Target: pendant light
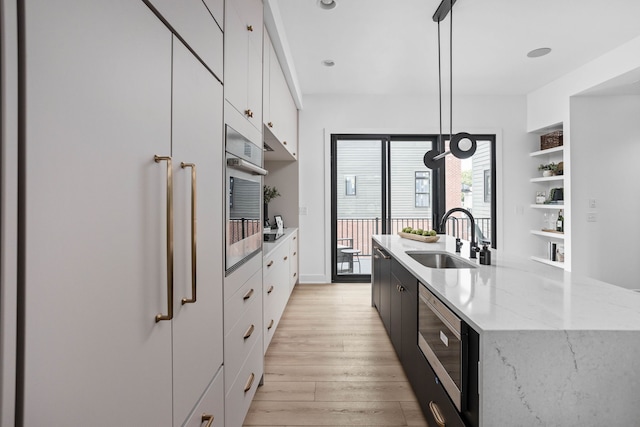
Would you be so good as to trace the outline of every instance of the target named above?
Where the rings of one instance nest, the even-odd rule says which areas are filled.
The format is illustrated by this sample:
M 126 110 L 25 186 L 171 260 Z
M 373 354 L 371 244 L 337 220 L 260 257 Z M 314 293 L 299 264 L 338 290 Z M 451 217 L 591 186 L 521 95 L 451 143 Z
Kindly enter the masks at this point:
M 450 85 L 449 89 L 450 101 L 450 124 L 449 130 L 450 150 L 442 153 L 435 149 L 430 150 L 424 155 L 423 159 L 424 165 L 431 169 L 436 169 L 444 166 L 444 159 L 449 153 L 460 159 L 465 159 L 471 157 L 475 152 L 477 147 L 477 143 L 474 137 L 470 134 L 466 132 L 461 132 L 453 135 L 453 44 L 453 6 L 457 0 L 443 0 L 434 14 L 433 19 L 438 24 L 438 77 L 439 99 L 439 130 L 440 142 L 443 138 L 442 127 L 442 77 L 441 54 L 441 39 L 440 22 L 446 18 L 447 14 L 451 13 L 450 24 L 450 44 L 449 48 L 450 70 Z

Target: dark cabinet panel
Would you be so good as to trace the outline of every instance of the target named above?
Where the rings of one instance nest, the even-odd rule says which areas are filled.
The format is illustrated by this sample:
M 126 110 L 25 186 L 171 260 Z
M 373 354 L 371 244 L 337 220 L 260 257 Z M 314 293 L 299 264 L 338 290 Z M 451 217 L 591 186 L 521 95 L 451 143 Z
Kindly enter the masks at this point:
M 389 334 L 391 333 L 391 257 L 374 242 L 374 251 L 373 270 L 374 274 L 372 280 L 373 285 L 372 290 L 373 293 L 372 298 L 386 329 Z

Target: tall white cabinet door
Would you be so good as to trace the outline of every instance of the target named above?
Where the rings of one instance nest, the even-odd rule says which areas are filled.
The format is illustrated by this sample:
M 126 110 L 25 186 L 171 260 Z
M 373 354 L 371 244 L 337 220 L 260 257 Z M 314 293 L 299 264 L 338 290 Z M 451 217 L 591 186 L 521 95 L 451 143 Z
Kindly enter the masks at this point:
M 186 48 L 178 39 L 174 37 L 173 60 L 173 121 L 172 136 L 175 184 L 175 289 L 173 333 L 174 383 L 174 427 L 182 424 L 221 366 L 223 359 L 223 239 L 223 158 L 223 87 L 214 77 Z M 196 302 L 181 303 L 183 299 L 193 299 L 192 282 L 192 268 L 194 260 L 196 275 Z M 196 189 L 196 225 L 192 228 L 192 188 Z M 192 183 L 192 168 L 186 164 L 195 164 L 196 182 Z M 195 254 L 191 249 L 194 242 L 196 246 Z M 187 167 L 181 167 L 183 161 Z
M 63 0 L 25 0 L 26 72 L 25 239 L 24 418 L 24 426 L 170 426 L 172 394 L 171 322 L 155 322 L 155 315 L 167 312 L 166 211 L 166 163 L 154 163 L 154 155 L 170 154 L 171 116 L 171 34 L 141 1 Z

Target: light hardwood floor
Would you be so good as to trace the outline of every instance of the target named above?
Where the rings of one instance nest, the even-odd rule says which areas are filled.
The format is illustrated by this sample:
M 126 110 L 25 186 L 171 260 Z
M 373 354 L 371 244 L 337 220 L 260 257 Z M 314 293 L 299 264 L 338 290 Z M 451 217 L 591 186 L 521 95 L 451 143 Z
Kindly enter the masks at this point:
M 258 389 L 244 424 L 250 426 L 428 426 L 376 310 L 372 308 L 370 284 L 325 284 L 296 286 L 266 355 L 264 385 Z

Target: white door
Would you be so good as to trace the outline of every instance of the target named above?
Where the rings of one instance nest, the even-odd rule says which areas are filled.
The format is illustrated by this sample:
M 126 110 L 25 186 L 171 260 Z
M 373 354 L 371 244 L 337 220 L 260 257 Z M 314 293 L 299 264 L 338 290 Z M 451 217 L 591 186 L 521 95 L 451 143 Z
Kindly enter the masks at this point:
M 166 243 L 165 224 L 166 164 L 154 162 L 153 156 L 170 154 L 171 92 L 171 34 L 141 1 L 61 0 L 26 0 L 26 146 L 25 291 L 24 426 L 164 426 L 171 425 L 172 379 L 171 322 L 155 322 L 155 315 L 166 310 Z
M 174 176 L 175 238 L 175 274 L 173 336 L 174 382 L 174 426 L 181 425 L 222 364 L 223 358 L 223 303 L 222 299 L 224 250 L 223 217 L 224 181 L 223 156 L 224 152 L 223 135 L 223 87 L 215 78 L 184 46 L 178 39 L 174 38 L 173 61 L 173 124 L 172 131 Z M 192 203 L 192 185 L 196 190 L 196 225 L 192 227 L 191 209 Z M 183 299 L 193 300 L 192 279 L 192 269 L 195 265 L 196 275 L 196 302 L 181 303 Z M 193 167 L 195 165 L 195 184 L 191 183 Z M 196 246 L 195 255 L 192 249 L 193 241 Z

